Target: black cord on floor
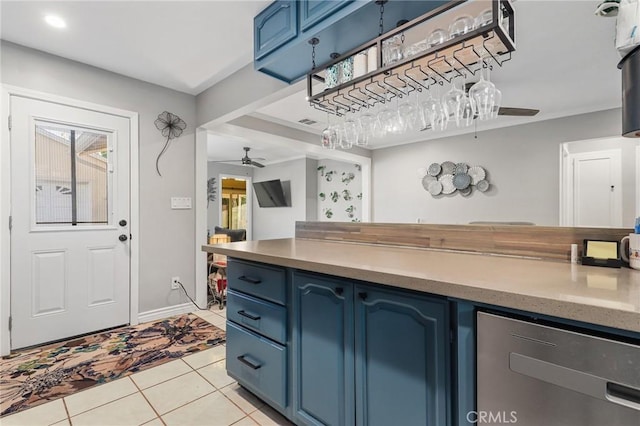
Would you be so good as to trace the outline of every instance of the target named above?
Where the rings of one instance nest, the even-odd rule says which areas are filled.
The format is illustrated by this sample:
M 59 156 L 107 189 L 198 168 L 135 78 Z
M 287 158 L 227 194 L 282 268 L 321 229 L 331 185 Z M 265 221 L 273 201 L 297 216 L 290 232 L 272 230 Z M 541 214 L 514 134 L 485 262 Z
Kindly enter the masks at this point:
M 189 300 L 199 309 L 202 310 L 208 310 L 207 308 L 203 308 L 198 305 L 189 295 L 183 285 L 180 281 L 176 281 L 180 286 Z

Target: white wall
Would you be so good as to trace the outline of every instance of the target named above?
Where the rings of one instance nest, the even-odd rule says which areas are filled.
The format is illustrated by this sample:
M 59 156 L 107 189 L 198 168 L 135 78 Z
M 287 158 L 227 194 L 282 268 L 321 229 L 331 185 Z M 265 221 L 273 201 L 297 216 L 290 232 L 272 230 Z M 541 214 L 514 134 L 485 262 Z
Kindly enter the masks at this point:
M 478 139 L 474 139 L 473 134 L 431 140 L 397 147 L 375 150 L 372 157 L 373 220 L 377 222 L 415 223 L 418 218 L 427 223 L 465 224 L 471 221 L 527 221 L 542 225 L 559 225 L 559 144 L 572 141 L 619 135 L 621 127 L 621 109 L 610 110 L 482 132 L 478 133 Z M 446 160 L 484 166 L 492 187 L 485 193 L 475 192 L 468 198 L 460 196 L 457 192 L 450 196 L 433 197 L 425 191 L 417 174 L 417 169 L 435 162 L 441 163 Z M 635 140 L 629 140 L 629 145 L 635 146 Z M 624 223 L 628 227 L 634 224 Z
M 218 188 L 220 184 L 220 175 L 245 176 L 249 178 L 253 178 L 253 168 L 251 167 L 222 163 L 208 162 L 208 179 L 213 177 L 216 178 L 216 185 Z M 221 199 L 219 187 L 216 192 L 216 202 L 209 202 L 207 210 L 207 226 L 211 234 L 214 234 L 214 226 L 220 226 L 219 217 Z
M 253 181 L 257 182 L 276 179 L 290 182 L 290 195 L 291 207 L 260 208 L 254 194 L 252 198 L 253 208 L 253 239 L 256 240 L 294 237 L 295 231 L 295 222 L 307 220 L 307 186 L 306 182 L 307 174 L 307 158 L 293 160 L 269 165 L 261 169 L 254 169 Z
M 140 235 L 132 236 L 139 239 L 140 259 L 139 311 L 143 312 L 183 303 L 189 301 L 179 293 L 170 289 L 170 277 L 179 275 L 183 283 L 193 297 L 194 291 L 195 237 L 194 233 L 195 217 L 193 210 L 170 210 L 170 196 L 181 196 L 194 197 L 194 155 L 196 112 L 196 97 L 48 54 L 2 41 L 1 50 L 2 83 L 127 110 L 139 112 L 139 125 Z M 155 170 L 155 160 L 165 141 L 153 122 L 164 110 L 177 114 L 187 123 L 187 128 L 180 138 L 173 140 L 170 147 L 160 161 L 162 177 L 158 176 Z

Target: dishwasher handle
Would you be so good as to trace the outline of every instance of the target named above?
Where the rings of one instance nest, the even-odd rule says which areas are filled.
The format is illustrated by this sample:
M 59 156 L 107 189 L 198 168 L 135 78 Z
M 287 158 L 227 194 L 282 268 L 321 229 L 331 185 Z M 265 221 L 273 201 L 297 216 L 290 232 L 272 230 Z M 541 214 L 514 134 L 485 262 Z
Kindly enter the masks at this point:
M 607 382 L 606 387 L 606 399 L 614 403 L 630 408 L 640 411 L 640 390 L 626 386 L 613 382 Z
M 509 367 L 513 372 L 521 374 L 567 389 L 640 411 L 640 390 L 610 381 L 605 378 L 582 371 L 576 370 L 549 362 L 517 353 L 511 352 L 509 356 Z

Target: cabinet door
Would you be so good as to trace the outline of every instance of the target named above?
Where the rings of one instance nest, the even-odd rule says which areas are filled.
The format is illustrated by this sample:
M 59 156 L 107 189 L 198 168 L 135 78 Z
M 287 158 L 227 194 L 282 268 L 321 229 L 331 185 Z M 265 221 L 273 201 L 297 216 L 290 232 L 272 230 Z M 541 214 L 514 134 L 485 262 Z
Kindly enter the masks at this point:
M 449 391 L 449 348 L 447 310 L 446 302 L 380 290 L 365 286 L 356 286 L 355 291 L 355 337 L 356 401 L 357 425 L 384 426 L 393 424 L 442 426 L 450 423 L 448 399 Z
M 354 0 L 336 0 L 332 1 L 320 0 L 302 0 L 300 3 L 300 23 L 301 31 L 305 31 L 317 23 L 323 20 L 352 1 Z
M 352 297 L 353 287 L 351 283 L 334 280 L 310 274 L 295 272 L 294 276 L 293 307 L 294 317 L 292 345 L 294 356 L 294 394 L 296 423 L 315 425 L 350 425 L 354 424 L 353 403 L 353 312 Z
M 269 6 L 254 18 L 254 59 L 259 59 L 276 49 L 297 36 L 297 2 L 292 0 L 277 0 Z

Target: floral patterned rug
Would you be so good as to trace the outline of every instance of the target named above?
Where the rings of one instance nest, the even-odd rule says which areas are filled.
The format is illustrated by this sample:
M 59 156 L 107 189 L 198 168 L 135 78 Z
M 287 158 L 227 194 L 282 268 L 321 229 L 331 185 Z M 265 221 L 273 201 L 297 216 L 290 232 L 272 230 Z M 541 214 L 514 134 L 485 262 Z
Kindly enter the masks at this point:
M 195 315 L 188 314 L 135 326 L 125 327 L 36 348 L 23 350 L 2 358 L 0 366 L 0 416 L 11 414 L 58 398 L 150 368 L 198 351 L 210 348 L 225 342 L 225 332 Z

